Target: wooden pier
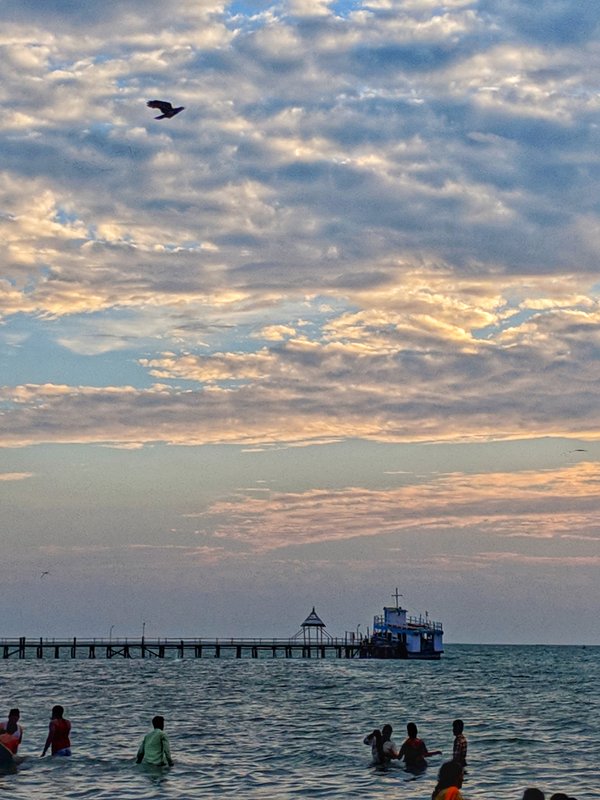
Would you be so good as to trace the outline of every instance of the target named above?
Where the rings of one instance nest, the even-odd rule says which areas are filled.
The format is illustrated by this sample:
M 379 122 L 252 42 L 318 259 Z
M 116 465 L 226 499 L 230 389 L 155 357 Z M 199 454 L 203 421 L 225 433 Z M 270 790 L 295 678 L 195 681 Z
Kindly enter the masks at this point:
M 293 639 L 256 639 L 242 638 L 220 639 L 177 639 L 165 638 L 151 639 L 143 637 L 139 639 L 94 639 L 87 638 L 57 639 L 20 637 L 0 639 L 0 650 L 3 659 L 14 658 L 18 659 L 113 658 L 223 658 L 310 658 L 323 659 L 327 658 L 348 659 L 358 657 L 365 641 L 343 638 L 330 638 L 318 642 Z

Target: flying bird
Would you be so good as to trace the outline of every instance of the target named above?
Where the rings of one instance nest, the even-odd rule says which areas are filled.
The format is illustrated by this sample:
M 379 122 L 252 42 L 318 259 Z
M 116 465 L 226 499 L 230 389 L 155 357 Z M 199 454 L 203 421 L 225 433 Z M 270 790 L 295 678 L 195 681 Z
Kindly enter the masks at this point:
M 40 576 L 40 578 L 44 578 L 43 577 L 50 574 L 50 572 L 48 571 L 43 571 Z
M 152 100 L 147 102 L 147 107 L 160 110 L 161 114 L 154 119 L 170 118 L 184 110 L 184 107 L 173 107 L 170 102 L 157 100 Z

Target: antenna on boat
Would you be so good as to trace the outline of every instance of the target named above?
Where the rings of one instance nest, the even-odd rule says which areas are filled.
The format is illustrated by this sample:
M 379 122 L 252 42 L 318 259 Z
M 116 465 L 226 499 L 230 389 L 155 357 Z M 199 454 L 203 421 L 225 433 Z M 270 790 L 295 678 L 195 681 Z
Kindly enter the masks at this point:
M 403 596 L 403 595 L 399 593 L 397 586 L 395 592 L 392 596 L 396 601 L 396 608 L 399 608 L 399 598 Z

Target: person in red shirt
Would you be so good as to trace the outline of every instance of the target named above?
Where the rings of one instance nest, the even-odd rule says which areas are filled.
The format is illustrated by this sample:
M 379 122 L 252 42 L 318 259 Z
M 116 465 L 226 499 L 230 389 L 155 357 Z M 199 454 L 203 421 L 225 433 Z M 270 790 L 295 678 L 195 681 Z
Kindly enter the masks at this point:
M 49 726 L 49 732 L 41 756 L 43 757 L 51 746 L 51 756 L 71 756 L 71 750 L 70 735 L 71 725 L 70 721 L 64 718 L 64 710 L 62 706 L 57 705 L 52 708 L 52 714 Z
M 427 768 L 427 764 L 426 757 L 440 754 L 441 750 L 429 752 L 424 741 L 417 736 L 418 730 L 415 723 L 407 723 L 407 730 L 408 737 L 401 746 L 400 752 L 398 758 L 404 759 L 406 771 L 415 772 L 420 772 Z

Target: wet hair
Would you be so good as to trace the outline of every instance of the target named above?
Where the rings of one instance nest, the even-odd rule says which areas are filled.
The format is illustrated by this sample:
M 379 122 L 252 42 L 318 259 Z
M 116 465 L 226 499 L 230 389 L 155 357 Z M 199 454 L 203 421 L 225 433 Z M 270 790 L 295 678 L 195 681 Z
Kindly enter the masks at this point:
M 564 793 L 560 792 L 556 793 L 551 796 L 550 800 L 576 800 L 576 798 L 571 797 Z
M 7 722 L 5 727 L 6 733 L 13 734 L 17 731 L 18 727 L 16 721 L 13 719 L 9 719 Z
M 389 724 L 387 724 L 382 727 L 381 732 L 382 736 L 384 740 L 390 737 L 393 731 L 393 727 Z
M 418 730 L 416 724 L 411 722 L 407 724 L 407 731 L 409 738 L 413 738 L 417 736 Z
M 5 726 L 6 733 L 13 734 L 18 730 L 17 720 L 20 718 L 20 713 L 18 708 L 14 708 L 9 711 L 8 721 Z
M 63 719 L 64 709 L 61 705 L 56 705 L 54 706 L 53 706 L 51 715 L 53 719 Z
M 164 727 L 164 717 L 159 715 L 158 715 L 154 717 L 153 716 L 152 723 L 153 727 L 156 728 L 163 729 Z
M 375 750 L 377 754 L 377 763 L 383 764 L 385 760 L 383 745 L 383 741 L 382 732 L 378 729 L 374 729 L 371 736 L 374 740 L 375 744 Z
M 540 789 L 534 788 L 526 788 L 524 791 L 522 800 L 545 800 L 544 793 Z
M 451 787 L 455 787 L 459 788 L 462 786 L 463 774 L 463 768 L 459 762 L 455 761 L 449 761 L 442 764 L 439 770 L 437 783 L 432 794 L 432 798 L 436 797 L 438 793 L 444 789 Z
M 455 719 L 452 724 L 453 730 L 456 734 L 459 734 L 463 732 L 464 728 L 464 724 L 463 720 L 459 719 Z

